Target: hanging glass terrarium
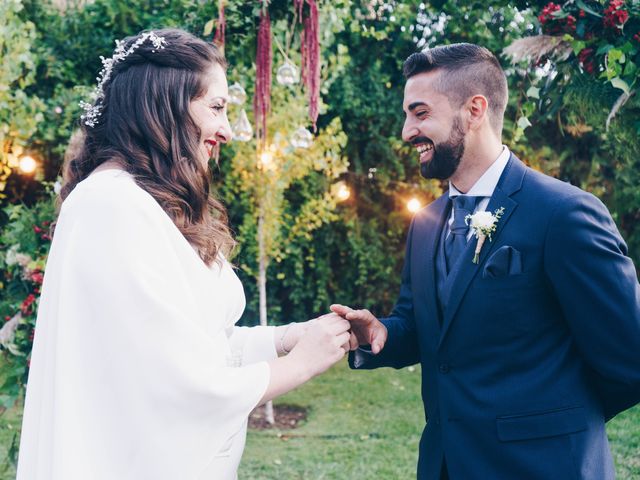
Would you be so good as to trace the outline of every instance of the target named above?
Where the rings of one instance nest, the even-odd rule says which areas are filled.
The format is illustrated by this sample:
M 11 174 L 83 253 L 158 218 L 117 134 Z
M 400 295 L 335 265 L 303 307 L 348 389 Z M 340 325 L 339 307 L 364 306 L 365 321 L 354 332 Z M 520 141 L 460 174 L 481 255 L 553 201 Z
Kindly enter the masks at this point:
M 297 67 L 293 63 L 287 60 L 277 69 L 276 79 L 280 85 L 289 86 L 293 85 L 299 82 L 299 72 Z
M 229 102 L 233 104 L 242 105 L 246 101 L 247 95 L 244 89 L 240 84 L 236 82 L 230 86 L 228 91 L 229 93 Z
M 242 109 L 239 116 L 238 120 L 233 124 L 232 129 L 233 134 L 235 139 L 239 141 L 245 142 L 251 140 L 253 137 L 253 129 L 249 121 L 246 113 L 244 109 Z
M 303 127 L 299 127 L 292 135 L 290 141 L 292 146 L 296 148 L 301 148 L 306 149 L 310 147 L 313 141 L 313 135 L 307 129 Z

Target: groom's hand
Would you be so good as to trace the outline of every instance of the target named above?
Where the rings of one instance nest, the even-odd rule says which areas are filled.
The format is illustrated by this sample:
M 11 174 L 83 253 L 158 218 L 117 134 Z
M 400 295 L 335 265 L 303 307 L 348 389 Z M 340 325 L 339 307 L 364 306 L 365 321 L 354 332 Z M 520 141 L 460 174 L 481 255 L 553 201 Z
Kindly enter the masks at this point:
M 347 306 L 336 304 L 330 306 L 331 311 L 345 318 L 350 322 L 352 332 L 355 336 L 359 345 L 371 345 L 371 350 L 373 354 L 378 354 L 383 348 L 387 338 L 387 329 L 372 313 L 365 309 L 361 310 L 354 310 Z

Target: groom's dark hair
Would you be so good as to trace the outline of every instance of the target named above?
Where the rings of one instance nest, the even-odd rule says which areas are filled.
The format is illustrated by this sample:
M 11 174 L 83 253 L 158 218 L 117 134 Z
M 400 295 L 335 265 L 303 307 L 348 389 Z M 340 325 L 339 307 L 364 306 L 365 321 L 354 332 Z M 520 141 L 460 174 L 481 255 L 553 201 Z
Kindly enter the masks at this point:
M 441 71 L 435 86 L 436 90 L 446 96 L 453 107 L 460 108 L 472 95 L 481 94 L 487 98 L 489 106 L 489 118 L 492 128 L 500 135 L 502 131 L 503 119 L 508 99 L 508 90 L 506 76 L 497 58 L 487 48 L 465 42 L 437 47 L 412 54 L 404 63 L 403 70 L 404 76 L 408 79 L 417 74 L 434 71 Z

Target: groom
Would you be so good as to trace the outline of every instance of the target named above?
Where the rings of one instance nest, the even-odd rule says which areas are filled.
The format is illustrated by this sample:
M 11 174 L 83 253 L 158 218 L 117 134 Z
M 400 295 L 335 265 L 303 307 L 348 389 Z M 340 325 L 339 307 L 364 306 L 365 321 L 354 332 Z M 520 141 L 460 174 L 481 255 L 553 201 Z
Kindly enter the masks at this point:
M 410 226 L 399 298 L 390 316 L 379 320 L 368 311 L 333 304 L 332 310 L 348 318 L 361 346 L 350 355 L 351 368 L 370 369 L 387 366 L 400 368 L 420 362 L 422 366 L 422 393 L 427 421 L 420 444 L 418 479 L 517 479 L 614 479 L 614 469 L 605 431 L 605 421 L 640 401 L 640 287 L 624 242 L 604 205 L 591 194 L 528 168 L 501 143 L 503 118 L 508 96 L 506 78 L 496 58 L 486 49 L 472 44 L 454 44 L 411 55 L 404 64 L 405 85 L 403 139 L 416 147 L 423 177 L 449 180 L 449 191 L 418 213 Z M 466 221 L 468 215 L 485 211 L 494 215 L 495 229 L 474 258 L 478 241 Z

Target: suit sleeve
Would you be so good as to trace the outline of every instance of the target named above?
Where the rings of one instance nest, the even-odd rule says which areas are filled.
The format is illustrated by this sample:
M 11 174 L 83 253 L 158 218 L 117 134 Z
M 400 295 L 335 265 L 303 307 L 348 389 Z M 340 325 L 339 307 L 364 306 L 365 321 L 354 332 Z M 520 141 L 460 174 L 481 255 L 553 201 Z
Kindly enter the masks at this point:
M 591 371 L 595 387 L 603 402 L 605 418 L 610 418 L 640 401 L 640 288 L 633 262 L 627 255 L 627 248 L 605 206 L 593 195 L 582 192 L 563 201 L 552 216 L 545 245 L 545 268 L 555 291 L 577 347 Z
M 418 363 L 420 359 L 414 315 L 413 298 L 411 283 L 411 246 L 413 234 L 413 222 L 408 232 L 405 260 L 402 272 L 400 292 L 399 297 L 389 317 L 381 319 L 388 331 L 387 341 L 383 349 L 379 354 L 375 355 L 365 349 L 359 349 L 349 354 L 349 365 L 355 369 L 370 369 L 385 367 L 401 368 Z

